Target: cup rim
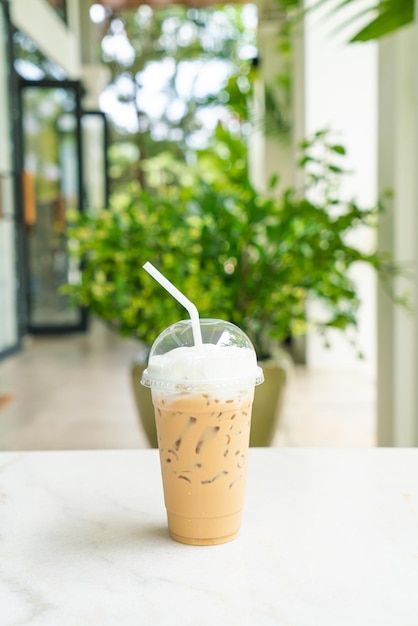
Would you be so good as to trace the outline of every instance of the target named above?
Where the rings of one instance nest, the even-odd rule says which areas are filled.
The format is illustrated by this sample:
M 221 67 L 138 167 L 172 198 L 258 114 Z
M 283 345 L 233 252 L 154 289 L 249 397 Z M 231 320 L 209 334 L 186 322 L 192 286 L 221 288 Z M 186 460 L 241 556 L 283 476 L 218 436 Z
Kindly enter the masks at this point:
M 211 390 L 215 388 L 227 388 L 238 389 L 256 386 L 260 385 L 264 380 L 264 374 L 261 367 L 257 365 L 255 376 L 252 373 L 250 376 L 224 379 L 220 380 L 215 379 L 211 380 L 182 380 L 178 381 L 163 379 L 150 375 L 147 367 L 143 372 L 141 380 L 141 384 L 152 389 L 164 391 L 185 391 L 189 392 Z

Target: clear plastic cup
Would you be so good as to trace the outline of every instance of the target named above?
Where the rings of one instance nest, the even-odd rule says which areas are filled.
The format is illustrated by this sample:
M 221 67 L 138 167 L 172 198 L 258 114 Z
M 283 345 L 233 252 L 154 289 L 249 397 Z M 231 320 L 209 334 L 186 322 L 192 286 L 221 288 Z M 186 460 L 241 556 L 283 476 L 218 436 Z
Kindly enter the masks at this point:
M 263 382 L 263 372 L 257 364 L 256 354 L 249 338 L 236 325 L 216 319 L 200 319 L 203 346 L 198 348 L 194 345 L 191 321 L 185 320 L 174 324 L 161 333 L 152 346 L 147 369 L 143 373 L 141 383 L 150 387 L 154 406 L 165 502 L 169 531 L 172 538 L 185 544 L 206 545 L 223 543 L 234 539 L 239 533 L 244 499 L 247 457 L 249 441 L 252 405 L 255 386 Z

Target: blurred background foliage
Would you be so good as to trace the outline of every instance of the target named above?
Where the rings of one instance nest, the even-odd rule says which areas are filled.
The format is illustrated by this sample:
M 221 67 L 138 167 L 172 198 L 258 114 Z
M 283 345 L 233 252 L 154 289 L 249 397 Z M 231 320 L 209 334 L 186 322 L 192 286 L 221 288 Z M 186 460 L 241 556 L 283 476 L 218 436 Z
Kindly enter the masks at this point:
M 256 38 L 256 15 L 254 6 L 227 5 L 221 8 L 193 9 L 178 5 L 155 9 L 143 4 L 135 11 L 114 11 L 106 22 L 101 43 L 102 58 L 111 72 L 111 79 L 102 100 L 113 122 L 112 132 L 111 167 L 112 190 L 123 187 L 129 181 L 138 180 L 144 189 L 147 185 L 147 160 L 165 153 L 170 154 L 174 160 L 190 164 L 195 163 L 197 152 L 213 142 L 219 124 L 241 136 L 249 132 L 248 120 L 254 68 L 257 55 Z M 120 113 L 115 117 L 115 102 Z
M 360 302 L 349 269 L 359 261 L 373 266 L 383 278 L 392 276 L 394 268 L 381 254 L 360 250 L 355 241 L 359 228 L 375 224 L 379 207 L 363 208 L 341 196 L 341 182 L 347 173 L 344 166 L 345 148 L 323 131 L 303 143 L 299 166 L 304 174 L 301 189 L 288 185 L 277 194 L 278 171 L 267 194 L 260 194 L 249 175 L 249 136 L 259 123 L 265 132 L 288 140 L 292 122 L 286 106 L 291 92 L 291 63 L 284 64 L 273 85 L 267 85 L 264 93 L 267 113 L 261 120 L 253 116 L 252 99 L 257 73 L 256 13 L 254 5 L 226 5 L 221 9 L 192 9 L 176 6 L 155 10 L 143 4 L 137 11 L 112 13 L 105 26 L 102 41 L 103 59 L 111 69 L 111 80 L 103 101 L 114 114 L 118 103 L 121 117 L 113 116 L 112 176 L 112 198 L 110 207 L 94 216 L 75 217 L 70 240 L 73 256 L 84 263 L 82 282 L 69 288 L 74 299 L 86 305 L 119 332 L 150 342 L 157 331 L 185 314 L 174 300 L 161 297 L 160 288 L 141 271 L 141 265 L 148 260 L 164 271 L 197 305 L 201 315 L 229 319 L 248 332 L 260 356 L 268 354 L 273 344 L 306 332 L 311 323 L 326 337 L 328 328 L 355 329 Z M 298 3 L 287 1 L 280 4 L 284 18 L 278 33 L 278 45 L 287 59 L 291 59 L 291 29 L 298 17 Z M 307 303 L 311 298 L 322 303 L 322 316 L 308 321 Z M 150 107 L 148 81 L 160 83 Z

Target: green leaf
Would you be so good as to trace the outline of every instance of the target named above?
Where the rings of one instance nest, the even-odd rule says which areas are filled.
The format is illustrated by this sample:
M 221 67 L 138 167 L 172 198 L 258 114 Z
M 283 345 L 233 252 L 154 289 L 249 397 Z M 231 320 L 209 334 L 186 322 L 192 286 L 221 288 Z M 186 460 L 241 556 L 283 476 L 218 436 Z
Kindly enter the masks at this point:
M 344 155 L 346 154 L 346 150 L 344 146 L 337 144 L 335 145 L 331 145 L 330 148 L 332 151 L 338 154 Z
M 375 5 L 364 8 L 364 4 L 363 0 L 343 0 L 339 3 L 335 5 L 329 0 L 319 0 L 308 10 L 315 10 L 328 3 L 330 5 L 329 16 L 337 14 L 342 11 L 349 5 L 354 5 L 358 10 L 348 18 L 344 20 L 336 30 L 338 31 L 359 20 L 370 14 L 373 18 L 359 31 L 350 39 L 350 43 L 359 42 L 363 42 L 378 39 L 395 31 L 414 21 L 414 0 L 384 0 L 376 1 Z
M 344 171 L 342 168 L 341 168 L 337 166 L 330 164 L 329 166 L 329 170 L 332 172 L 340 174 L 345 172 Z
M 268 188 L 272 190 L 276 187 L 279 181 L 279 177 L 277 174 L 273 174 L 270 179 L 269 181 Z
M 356 34 L 349 42 L 364 42 L 380 38 L 393 32 L 413 21 L 414 17 L 414 5 L 413 0 L 404 0 L 402 2 L 391 0 L 385 3 L 382 2 L 379 8 L 382 11 L 379 16 Z M 388 7 L 382 9 L 380 7 Z

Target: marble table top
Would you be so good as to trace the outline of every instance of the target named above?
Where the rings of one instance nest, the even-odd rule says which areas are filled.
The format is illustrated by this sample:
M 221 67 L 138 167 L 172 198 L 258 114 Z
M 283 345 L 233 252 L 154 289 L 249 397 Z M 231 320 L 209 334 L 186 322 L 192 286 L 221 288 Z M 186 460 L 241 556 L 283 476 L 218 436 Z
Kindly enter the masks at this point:
M 207 547 L 186 546 L 173 541 L 168 537 L 157 450 L 0 453 L 0 626 L 62 626 L 187 625 L 264 626 L 418 626 L 418 449 L 250 449 L 245 509 L 240 538 L 223 545 Z

